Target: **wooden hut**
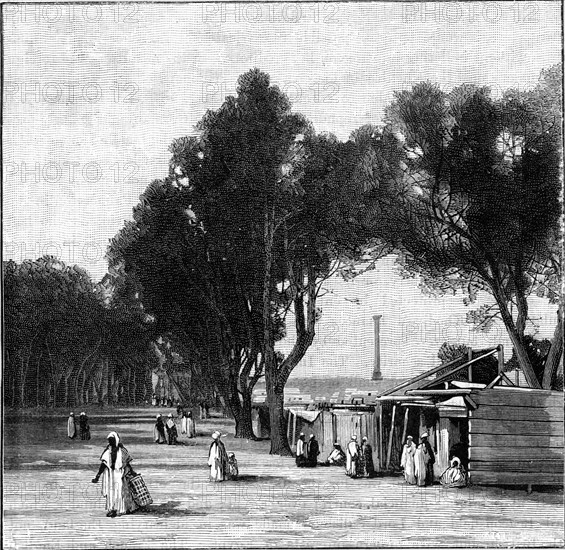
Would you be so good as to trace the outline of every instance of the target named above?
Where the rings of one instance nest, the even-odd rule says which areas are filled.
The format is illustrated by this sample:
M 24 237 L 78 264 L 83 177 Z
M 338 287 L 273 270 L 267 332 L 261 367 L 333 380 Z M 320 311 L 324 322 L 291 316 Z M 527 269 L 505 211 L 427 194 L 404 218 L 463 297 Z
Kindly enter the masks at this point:
M 563 430 L 563 392 L 518 387 L 503 371 L 502 350 L 500 346 L 489 350 L 480 350 L 467 357 L 433 369 L 381 394 L 377 399 L 381 404 L 382 431 L 387 435 L 385 469 L 391 469 L 392 455 L 398 451 L 398 441 L 403 442 L 408 435 L 418 436 L 420 431 L 427 431 L 436 455 L 435 474 L 438 478 L 448 465 L 451 455 L 457 455 L 468 469 L 470 482 L 474 484 L 499 485 L 526 485 L 530 489 L 532 485 L 563 485 Z M 472 365 L 482 358 L 498 353 L 499 374 L 488 384 L 453 379 L 453 374 L 466 369 L 472 379 Z M 382 411 L 392 405 L 391 419 L 382 418 Z

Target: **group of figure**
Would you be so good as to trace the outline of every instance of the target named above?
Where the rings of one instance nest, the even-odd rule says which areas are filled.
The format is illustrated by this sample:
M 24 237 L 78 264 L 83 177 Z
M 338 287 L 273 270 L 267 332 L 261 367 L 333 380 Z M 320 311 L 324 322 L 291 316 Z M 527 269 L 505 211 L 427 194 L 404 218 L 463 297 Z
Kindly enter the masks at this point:
M 373 451 L 372 447 L 369 443 L 367 437 L 363 437 L 361 445 L 358 444 L 357 435 L 352 435 L 350 440 L 346 447 L 345 462 L 346 475 L 352 478 L 367 478 L 374 477 L 375 471 L 373 460 Z
M 202 420 L 211 418 L 210 413 L 210 408 L 208 403 L 203 401 L 199 403 L 200 420 L 201 419 Z
M 155 443 L 160 444 L 168 443 L 170 445 L 176 445 L 178 441 L 179 436 L 177 424 L 171 412 L 165 421 L 161 414 L 157 414 L 154 429 L 154 439 Z M 180 425 L 180 430 L 181 434 L 185 435 L 189 438 L 196 438 L 196 431 L 195 422 L 191 411 L 185 411 L 181 408 L 178 412 L 178 417 Z
M 306 442 L 304 433 L 300 433 L 297 443 L 296 452 L 296 465 L 299 467 L 334 466 L 345 467 L 346 474 L 352 478 L 365 477 L 373 477 L 375 473 L 372 448 L 368 441 L 367 437 L 363 437 L 361 445 L 358 444 L 356 435 L 352 435 L 351 439 L 346 448 L 345 453 L 339 443 L 335 442 L 332 450 L 328 456 L 325 462 L 318 463 L 319 449 L 319 445 L 313 433 L 310 435 L 308 443 Z
M 67 423 L 67 434 L 70 439 L 76 439 L 77 435 L 82 440 L 91 440 L 89 421 L 88 417 L 84 411 L 80 413 L 78 422 L 79 428 L 77 431 L 77 423 L 73 412 L 70 413 Z
M 297 467 L 316 467 L 318 463 L 318 457 L 320 453 L 318 441 L 316 439 L 314 434 L 310 434 L 308 442 L 306 442 L 304 433 L 300 433 L 297 443 L 296 454 L 296 463 Z
M 429 440 L 427 433 L 422 433 L 420 437 L 420 442 L 418 446 L 414 443 L 412 436 L 408 436 L 402 452 L 401 465 L 403 469 L 406 482 L 411 485 L 426 486 L 433 484 L 434 474 L 435 455 Z M 447 487 L 463 487 L 467 485 L 467 475 L 458 457 L 453 457 L 450 463 L 450 467 L 445 470 L 440 477 L 440 483 Z
M 164 397 L 160 398 L 154 393 L 152 396 L 151 402 L 152 406 L 158 406 L 167 407 L 169 408 L 173 406 L 173 399 L 170 397 Z
M 107 516 L 113 518 L 119 515 L 129 514 L 153 502 L 148 490 L 141 476 L 134 471 L 132 465 L 133 458 L 122 443 L 117 432 L 113 431 L 108 434 L 107 439 L 108 443 L 99 459 L 101 463 L 96 476 L 92 479 L 92 483 L 98 483 L 102 477 L 102 494 L 106 500 L 106 506 Z M 212 435 L 212 442 L 209 449 L 208 465 L 210 469 L 210 481 L 217 482 L 237 479 L 239 475 L 238 463 L 234 453 L 227 453 L 219 431 L 215 431 Z

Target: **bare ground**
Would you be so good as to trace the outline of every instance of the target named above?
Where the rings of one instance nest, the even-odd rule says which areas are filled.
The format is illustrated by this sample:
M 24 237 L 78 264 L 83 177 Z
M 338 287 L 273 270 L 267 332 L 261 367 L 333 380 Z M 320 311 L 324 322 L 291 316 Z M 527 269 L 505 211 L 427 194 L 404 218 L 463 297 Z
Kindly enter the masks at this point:
M 152 443 L 153 408 L 90 411 L 93 438 L 89 441 L 70 441 L 66 436 L 66 415 L 6 415 L 4 426 L 4 547 L 74 549 L 92 548 L 313 547 L 521 547 L 528 546 L 563 547 L 563 490 L 543 491 L 527 495 L 525 490 L 475 487 L 446 490 L 439 486 L 420 488 L 405 485 L 401 477 L 350 480 L 340 468 L 296 469 L 293 459 L 268 455 L 269 443 L 233 439 L 233 421 L 218 417 L 196 423 L 199 437 L 176 447 Z M 155 502 L 145 511 L 112 519 L 105 517 L 104 500 L 100 494 L 101 485 L 91 484 L 108 431 L 117 430 L 134 459 L 134 468 L 143 475 Z M 211 432 L 217 428 L 229 434 L 224 440 L 228 450 L 236 452 L 242 479 L 216 484 L 208 482 L 207 453 Z

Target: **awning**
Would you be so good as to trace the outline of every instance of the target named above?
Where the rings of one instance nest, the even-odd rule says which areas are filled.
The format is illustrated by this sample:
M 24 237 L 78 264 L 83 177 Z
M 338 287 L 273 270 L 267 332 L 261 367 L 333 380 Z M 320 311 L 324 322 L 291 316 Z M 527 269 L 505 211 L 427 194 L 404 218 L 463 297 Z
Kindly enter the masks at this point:
M 307 411 L 307 410 L 290 407 L 286 408 L 296 416 L 303 419 L 310 423 L 314 422 L 322 412 L 321 410 L 313 411 Z

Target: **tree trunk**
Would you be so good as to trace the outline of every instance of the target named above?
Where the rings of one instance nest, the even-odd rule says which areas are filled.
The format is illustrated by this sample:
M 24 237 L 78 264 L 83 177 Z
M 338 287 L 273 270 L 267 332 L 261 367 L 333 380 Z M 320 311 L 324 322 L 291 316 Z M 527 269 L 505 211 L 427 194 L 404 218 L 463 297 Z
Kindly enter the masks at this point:
M 558 312 L 558 318 L 556 327 L 554 333 L 552 344 L 545 363 L 542 385 L 543 389 L 551 389 L 555 374 L 558 368 L 563 355 L 563 309 L 560 305 Z
M 252 417 L 252 399 L 251 392 L 244 389 L 239 418 L 236 422 L 236 433 L 235 437 L 246 439 L 256 440 L 257 438 L 253 432 Z
M 271 387 L 267 386 L 267 397 L 269 409 L 271 447 L 270 454 L 278 454 L 282 456 L 293 456 L 286 435 L 286 425 L 284 417 L 284 388 Z
M 513 345 L 519 365 L 523 372 L 531 388 L 541 389 L 541 385 L 536 376 L 530 360 L 523 342 L 523 335 L 519 334 L 511 314 L 508 310 L 505 298 L 496 293 L 495 298 L 499 307 L 501 316 Z

